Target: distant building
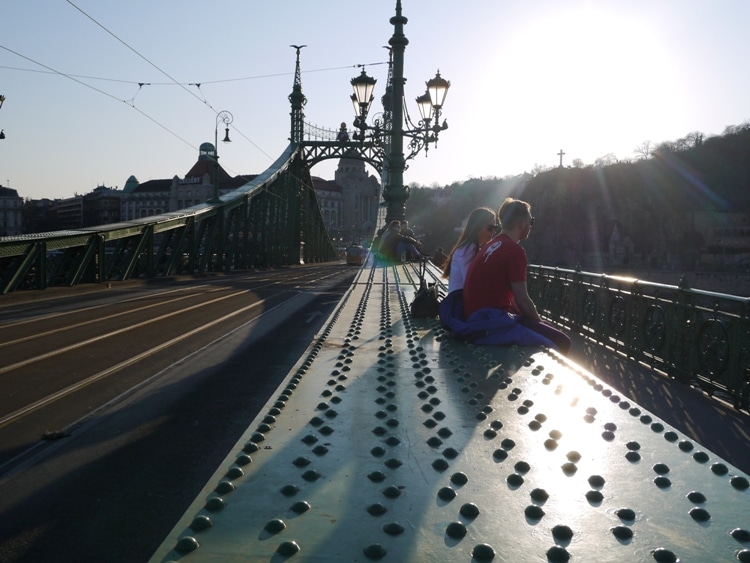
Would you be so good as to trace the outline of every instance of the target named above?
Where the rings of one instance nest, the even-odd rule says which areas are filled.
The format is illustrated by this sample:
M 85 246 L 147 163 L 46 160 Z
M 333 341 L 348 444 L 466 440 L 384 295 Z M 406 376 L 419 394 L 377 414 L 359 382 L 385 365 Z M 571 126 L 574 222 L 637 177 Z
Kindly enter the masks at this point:
M 102 185 L 97 187 L 91 192 L 83 196 L 83 226 L 93 226 L 110 224 L 120 222 L 121 214 L 121 207 L 122 191 L 115 189 L 106 187 Z
M 313 182 L 324 223 L 331 237 L 337 244 L 348 245 L 374 236 L 379 206 L 381 187 L 377 178 L 368 174 L 362 160 L 351 158 L 341 158 L 337 168 L 334 181 L 313 177 Z
M 343 215 L 343 208 L 342 187 L 335 182 L 313 176 L 312 180 L 322 218 L 330 237 L 337 243 L 343 243 L 344 236 L 342 219 Z
M 80 229 L 83 225 L 83 196 L 76 195 L 72 197 L 56 200 L 53 209 L 55 210 L 57 219 L 56 224 L 56 230 L 73 230 Z
M 364 238 L 373 238 L 375 231 L 381 194 L 381 186 L 377 177 L 371 175 L 366 171 L 364 161 L 352 158 L 341 158 L 335 174 L 335 181 L 342 189 L 342 209 L 341 226 L 345 237 L 351 242 L 358 242 Z
M 20 234 L 22 229 L 22 220 L 23 200 L 15 189 L 0 186 L 0 236 L 12 236 Z
M 121 218 L 126 221 L 178 210 L 203 203 L 214 197 L 214 177 L 218 175 L 218 195 L 222 195 L 238 188 L 250 181 L 256 175 L 243 175 L 231 177 L 220 165 L 216 166 L 216 151 L 213 144 L 207 142 L 200 145 L 198 159 L 184 177 L 175 176 L 170 179 L 157 179 L 139 183 L 135 176 L 131 176 L 125 184 L 122 197 Z

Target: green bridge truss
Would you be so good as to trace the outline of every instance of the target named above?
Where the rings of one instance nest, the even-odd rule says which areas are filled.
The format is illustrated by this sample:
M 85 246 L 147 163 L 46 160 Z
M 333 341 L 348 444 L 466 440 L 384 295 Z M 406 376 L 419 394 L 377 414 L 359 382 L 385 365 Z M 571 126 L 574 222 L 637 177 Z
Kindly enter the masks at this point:
M 0 238 L 0 295 L 19 289 L 44 289 L 48 287 L 126 280 L 141 277 L 153 277 L 225 271 L 336 260 L 337 254 L 324 225 L 311 180 L 308 163 L 299 144 L 292 143 L 271 167 L 241 188 L 222 196 L 217 203 L 208 202 L 174 212 L 131 221 L 74 230 Z

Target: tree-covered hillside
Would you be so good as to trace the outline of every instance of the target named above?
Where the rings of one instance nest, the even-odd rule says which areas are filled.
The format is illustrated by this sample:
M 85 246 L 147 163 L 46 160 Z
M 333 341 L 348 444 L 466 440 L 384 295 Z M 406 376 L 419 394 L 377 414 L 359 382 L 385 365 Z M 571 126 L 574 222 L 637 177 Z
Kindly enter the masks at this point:
M 458 234 L 454 231 L 475 207 L 485 205 L 495 209 L 507 195 L 529 201 L 536 220 L 533 234 L 524 244 L 531 262 L 572 268 L 578 266 L 603 272 L 610 265 L 638 267 L 667 267 L 675 269 L 693 269 L 701 267 L 701 255 L 721 252 L 725 265 L 731 263 L 727 256 L 750 255 L 750 122 L 740 126 L 728 128 L 724 135 L 707 138 L 695 133 L 677 141 L 660 144 L 647 158 L 601 166 L 555 168 L 535 175 L 502 180 L 473 180 L 439 189 L 413 188 L 407 206 L 407 219 L 425 234 L 425 246 L 429 252 L 439 246 L 450 249 Z

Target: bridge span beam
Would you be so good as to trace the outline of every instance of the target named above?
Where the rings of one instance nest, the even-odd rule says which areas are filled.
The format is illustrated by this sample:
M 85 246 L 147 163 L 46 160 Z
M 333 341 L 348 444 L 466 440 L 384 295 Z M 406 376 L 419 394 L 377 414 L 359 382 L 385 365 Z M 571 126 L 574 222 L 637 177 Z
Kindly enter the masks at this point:
M 750 561 L 750 529 L 748 476 L 602 382 L 599 378 L 551 350 L 517 347 L 480 348 L 451 340 L 437 321 L 412 319 L 408 308 L 417 284 L 415 265 L 381 266 L 370 261 L 360 270 L 352 286 L 306 352 L 153 557 L 152 561 L 454 561 Z

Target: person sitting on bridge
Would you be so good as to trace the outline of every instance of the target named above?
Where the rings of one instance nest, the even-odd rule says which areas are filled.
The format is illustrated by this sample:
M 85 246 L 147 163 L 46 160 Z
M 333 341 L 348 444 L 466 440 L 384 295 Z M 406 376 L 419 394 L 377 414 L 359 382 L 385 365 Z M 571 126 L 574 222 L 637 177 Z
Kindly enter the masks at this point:
M 495 235 L 496 221 L 495 212 L 487 207 L 481 207 L 473 210 L 469 216 L 466 225 L 453 248 L 449 253 L 445 262 L 442 276 L 449 279 L 448 293 L 463 288 L 465 278 L 469 265 L 481 247 Z
M 422 258 L 422 255 L 417 248 L 421 243 L 414 238 L 401 233 L 401 222 L 397 220 L 393 220 L 386 231 L 382 234 L 379 247 L 379 253 L 382 258 L 391 262 L 401 262 L 403 253 L 407 253 L 416 258 Z
M 554 327 L 543 322 L 527 290 L 526 279 L 527 258 L 524 250 L 519 243 L 528 237 L 534 221 L 529 203 L 508 197 L 500 207 L 497 214 L 501 225 L 500 233 L 484 245 L 469 266 L 463 290 L 451 293 L 441 302 L 440 313 L 441 321 L 456 335 L 482 345 L 518 344 L 523 345 L 545 345 L 557 349 L 564 354 L 568 353 L 571 342 L 566 334 Z

